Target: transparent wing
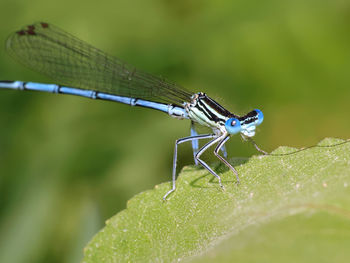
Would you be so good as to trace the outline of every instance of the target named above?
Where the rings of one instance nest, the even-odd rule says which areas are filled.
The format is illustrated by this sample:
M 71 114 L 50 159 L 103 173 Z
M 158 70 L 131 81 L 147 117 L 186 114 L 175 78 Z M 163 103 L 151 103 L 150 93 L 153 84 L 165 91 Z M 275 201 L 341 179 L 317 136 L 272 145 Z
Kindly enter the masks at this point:
M 98 91 L 112 94 L 180 105 L 184 102 L 189 101 L 192 94 L 176 84 L 166 81 L 163 79 L 141 71 L 126 63 L 101 51 L 66 32 L 48 23 L 36 23 L 12 34 L 8 39 L 6 43 L 7 51 L 17 60 L 26 66 L 47 76 L 55 80 L 59 84 L 78 88 Z

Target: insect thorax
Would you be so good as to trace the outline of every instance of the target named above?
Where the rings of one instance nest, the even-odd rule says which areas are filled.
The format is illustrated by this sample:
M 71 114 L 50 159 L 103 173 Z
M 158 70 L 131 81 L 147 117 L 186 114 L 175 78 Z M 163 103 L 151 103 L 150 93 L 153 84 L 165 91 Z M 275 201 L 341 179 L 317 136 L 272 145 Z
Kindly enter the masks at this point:
M 188 113 L 190 119 L 200 124 L 214 129 L 218 129 L 223 132 L 225 132 L 225 124 L 226 120 L 234 115 L 221 106 L 221 105 L 206 95 L 205 93 L 200 92 L 193 95 L 191 102 L 186 104 L 185 108 Z

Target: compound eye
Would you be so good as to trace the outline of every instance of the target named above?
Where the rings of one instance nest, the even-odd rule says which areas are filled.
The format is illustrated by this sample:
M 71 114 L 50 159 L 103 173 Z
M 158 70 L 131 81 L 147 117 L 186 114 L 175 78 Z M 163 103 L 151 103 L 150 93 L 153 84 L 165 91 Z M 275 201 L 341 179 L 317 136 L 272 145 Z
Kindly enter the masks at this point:
M 241 131 L 241 125 L 238 119 L 234 118 L 231 118 L 227 120 L 225 124 L 225 127 L 228 133 L 233 134 L 235 134 Z
M 255 111 L 257 114 L 257 125 L 259 125 L 263 122 L 264 118 L 264 116 L 261 110 L 257 109 L 255 109 Z

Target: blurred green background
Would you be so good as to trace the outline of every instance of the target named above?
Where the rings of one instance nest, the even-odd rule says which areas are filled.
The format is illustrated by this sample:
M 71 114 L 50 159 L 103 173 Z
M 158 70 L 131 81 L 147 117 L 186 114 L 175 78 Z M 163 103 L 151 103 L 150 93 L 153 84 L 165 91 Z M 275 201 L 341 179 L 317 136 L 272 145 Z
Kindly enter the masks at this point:
M 341 0 L 307 1 L 295 0 L 283 1 L 279 0 L 253 1 L 168 0 L 52 1 L 35 0 L 31 1 L 0 0 L 0 43 L 4 43 L 9 34 L 25 25 L 38 21 L 46 21 L 58 26 L 101 49 L 126 61 L 145 71 L 163 76 L 193 91 L 204 91 L 236 114 L 243 114 L 257 107 L 264 112 L 265 120 L 258 130 L 256 140 L 263 149 L 270 151 L 281 145 L 300 147 L 313 145 L 325 137 L 349 138 L 350 128 L 349 114 L 350 84 L 350 1 Z M 78 262 L 82 257 L 82 249 L 92 236 L 104 226 L 104 221 L 125 207 L 126 201 L 134 195 L 155 185 L 170 180 L 174 140 L 189 135 L 189 122 L 175 120 L 159 112 L 106 102 L 75 97 L 31 92 L 0 90 L 0 262 Z M 51 81 L 17 64 L 0 48 L 0 79 L 46 82 Z M 227 145 L 230 157 L 256 155 L 254 148 L 236 136 Z M 193 163 L 190 145 L 180 147 L 180 166 Z M 207 154 L 210 163 L 216 160 Z

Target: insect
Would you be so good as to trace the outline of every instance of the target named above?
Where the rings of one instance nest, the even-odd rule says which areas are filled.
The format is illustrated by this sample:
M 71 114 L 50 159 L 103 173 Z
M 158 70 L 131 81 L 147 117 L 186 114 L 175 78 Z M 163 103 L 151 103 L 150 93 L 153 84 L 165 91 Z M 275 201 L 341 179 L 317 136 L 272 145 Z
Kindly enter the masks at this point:
M 26 66 L 47 76 L 57 81 L 61 85 L 18 81 L 0 81 L 0 88 L 35 91 L 75 95 L 95 99 L 111 101 L 158 110 L 178 119 L 189 119 L 191 123 L 191 136 L 176 140 L 174 151 L 172 175 L 172 188 L 163 196 L 164 201 L 176 188 L 177 149 L 179 144 L 191 141 L 192 145 L 195 163 L 201 165 L 217 178 L 220 186 L 224 189 L 220 176 L 206 163 L 201 159 L 201 155 L 211 146 L 216 145 L 214 153 L 236 176 L 238 183 L 239 179 L 236 169 L 226 160 L 227 153 L 224 145 L 233 134 L 240 134 L 246 140 L 251 141 L 257 150 L 265 154 L 255 143 L 252 138 L 255 134 L 256 127 L 262 123 L 264 117 L 262 111 L 256 109 L 243 116 L 233 114 L 202 92 L 192 93 L 177 85 L 162 78 L 143 72 L 128 64 L 99 50 L 68 33 L 50 24 L 41 22 L 31 25 L 10 35 L 6 43 L 7 51 L 17 60 Z M 214 133 L 206 134 L 198 134 L 194 127 L 195 123 L 211 128 Z M 199 148 L 198 140 L 211 139 L 203 147 Z M 223 156 L 219 154 L 221 149 Z

